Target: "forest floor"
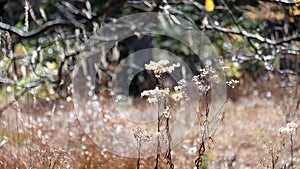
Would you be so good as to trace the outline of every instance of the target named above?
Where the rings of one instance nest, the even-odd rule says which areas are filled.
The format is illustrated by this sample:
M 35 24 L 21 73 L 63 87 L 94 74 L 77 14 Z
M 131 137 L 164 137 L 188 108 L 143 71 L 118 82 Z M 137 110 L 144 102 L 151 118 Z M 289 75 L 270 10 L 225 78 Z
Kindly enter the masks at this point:
M 37 103 L 36 108 L 34 108 L 24 102 L 20 101 L 20 105 L 16 104 L 4 112 L 1 117 L 0 136 L 0 168 L 71 168 L 136 168 L 136 159 L 115 155 L 109 152 L 109 148 L 104 145 L 99 145 L 83 131 L 80 121 L 77 120 L 71 103 L 65 101 L 59 102 Z M 272 168 L 272 158 L 276 168 L 288 168 L 291 166 L 290 157 L 290 145 L 289 140 L 278 133 L 278 129 L 286 125 L 286 119 L 287 115 L 283 110 L 284 106 L 275 99 L 251 95 L 243 96 L 234 101 L 228 100 L 224 109 L 224 117 L 219 123 L 206 151 L 205 161 L 208 168 L 216 169 L 237 168 L 245 169 L 248 168 Z M 195 160 L 197 156 L 199 137 L 190 133 L 180 143 L 173 147 L 173 161 L 176 168 L 193 168 Z M 299 130 L 293 138 L 294 168 L 300 168 L 300 143 Z M 155 162 L 154 156 L 141 159 L 141 168 L 154 168 Z M 111 112 L 107 106 L 109 106 L 108 101 L 102 100 L 103 107 L 101 109 L 104 113 L 103 117 L 109 116 Z M 167 167 L 166 161 L 163 154 L 160 161 L 160 165 L 163 169 Z M 106 143 L 112 141 L 102 135 L 103 130 L 98 133 Z M 103 125 L 116 125 L 112 122 L 102 122 Z M 9 99 L 2 99 L 1 104 L 7 103 Z
M 225 117 L 214 136 L 214 158 L 212 161 L 211 168 L 268 168 L 267 165 L 271 168 L 272 157 L 272 153 L 275 158 L 278 157 L 278 161 L 276 167 L 277 168 L 283 167 L 285 165 L 290 166 L 290 156 L 289 145 L 282 146 L 286 141 L 278 132 L 278 128 L 286 126 L 286 115 L 283 111 L 279 103 L 270 99 L 263 99 L 255 97 L 248 97 L 246 98 L 241 98 L 236 102 L 227 102 L 225 110 Z M 294 149 L 295 154 L 296 168 L 300 168 L 300 150 L 299 152 L 300 144 L 299 138 L 296 134 Z

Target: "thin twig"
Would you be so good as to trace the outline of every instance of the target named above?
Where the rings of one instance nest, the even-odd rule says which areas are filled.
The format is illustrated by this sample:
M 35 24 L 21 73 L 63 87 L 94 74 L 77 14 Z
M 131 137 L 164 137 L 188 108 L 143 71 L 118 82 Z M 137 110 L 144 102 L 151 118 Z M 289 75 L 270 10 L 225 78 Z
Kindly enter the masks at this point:
M 290 146 L 291 160 L 291 169 L 295 168 L 293 167 L 294 165 L 294 161 L 293 163 L 294 159 L 293 161 L 294 157 L 293 150 L 294 152 L 293 147 L 293 136 L 291 133 L 290 138 L 291 146 Z
M 137 144 L 138 154 L 137 165 L 137 169 L 141 168 L 140 167 L 141 153 L 140 154 L 141 148 L 141 139 L 137 139 Z
M 169 118 L 167 118 L 166 121 L 166 131 L 168 139 L 168 149 L 166 153 L 167 164 L 168 164 L 170 169 L 174 169 L 174 165 L 172 161 L 171 148 L 171 143 L 172 139 L 169 126 Z
M 253 39 L 258 41 L 262 43 L 266 43 L 272 45 L 280 45 L 284 43 L 290 42 L 296 40 L 300 40 L 300 34 L 296 34 L 294 35 L 288 36 L 275 40 L 263 37 L 260 34 L 256 33 L 252 33 L 248 32 L 245 30 L 236 30 L 228 29 L 224 27 L 219 26 L 214 24 L 207 24 L 203 26 L 205 27 L 199 27 L 201 30 L 206 29 L 212 29 L 221 32 L 225 33 L 229 33 L 237 35 L 240 35 L 245 37 L 249 39 Z
M 159 103 L 158 103 L 157 118 L 157 130 L 158 134 L 157 139 L 157 151 L 155 163 L 155 169 L 158 169 L 158 165 L 161 151 L 160 140 L 160 125 L 161 119 L 159 111 Z

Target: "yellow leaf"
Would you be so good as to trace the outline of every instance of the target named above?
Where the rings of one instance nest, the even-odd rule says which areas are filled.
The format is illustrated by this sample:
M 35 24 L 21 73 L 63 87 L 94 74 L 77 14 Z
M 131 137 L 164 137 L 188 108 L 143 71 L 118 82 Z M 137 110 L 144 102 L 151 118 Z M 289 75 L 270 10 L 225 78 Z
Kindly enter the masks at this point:
M 240 71 L 237 72 L 233 75 L 238 79 L 242 77 L 243 75 L 244 74 Z
M 205 0 L 205 9 L 209 12 L 213 11 L 215 6 L 213 0 Z
M 50 66 L 49 67 L 50 70 L 52 70 L 56 69 L 58 65 L 57 64 L 56 62 L 51 62 Z
M 293 10 L 293 16 L 295 16 L 300 15 L 300 9 L 299 9 L 296 7 L 294 7 Z

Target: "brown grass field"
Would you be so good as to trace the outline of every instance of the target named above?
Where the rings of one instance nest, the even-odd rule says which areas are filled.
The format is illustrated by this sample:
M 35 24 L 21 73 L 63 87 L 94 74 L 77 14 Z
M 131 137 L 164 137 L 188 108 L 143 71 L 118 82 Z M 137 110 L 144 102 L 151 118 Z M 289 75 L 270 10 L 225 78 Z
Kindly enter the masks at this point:
M 0 136 L 0 168 L 80 168 L 105 168 L 117 169 L 136 168 L 136 159 L 123 157 L 110 153 L 106 148 L 100 145 L 96 145 L 85 133 L 81 127 L 80 122 L 75 117 L 74 110 L 71 102 L 64 101 L 48 102 L 37 101 L 34 108 L 32 99 L 24 98 L 3 112 L 1 117 Z M 217 128 L 215 133 L 207 145 L 206 154 L 204 160 L 205 164 L 203 168 L 221 169 L 272 168 L 272 156 L 275 164 L 274 168 L 291 168 L 290 157 L 290 142 L 278 133 L 279 128 L 286 125 L 287 121 L 299 122 L 299 108 L 294 115 L 286 112 L 295 108 L 295 98 L 283 95 L 285 93 L 297 93 L 297 88 L 285 89 L 279 89 L 274 83 L 263 80 L 249 86 L 242 85 L 230 94 L 233 99 L 228 99 L 224 109 L 224 116 Z M 172 158 L 176 168 L 194 168 L 194 161 L 197 156 L 197 151 L 199 147 L 199 137 L 192 132 L 173 148 Z M 300 169 L 300 149 L 299 130 L 293 137 L 294 168 Z M 155 161 L 154 157 L 142 158 L 140 168 L 154 168 Z M 111 114 L 109 100 L 102 100 L 103 107 L 100 109 L 106 114 Z M 161 168 L 168 168 L 162 154 L 160 161 Z M 1 107 L 9 102 L 10 98 L 1 99 Z M 109 121 L 102 124 L 105 125 L 116 125 Z

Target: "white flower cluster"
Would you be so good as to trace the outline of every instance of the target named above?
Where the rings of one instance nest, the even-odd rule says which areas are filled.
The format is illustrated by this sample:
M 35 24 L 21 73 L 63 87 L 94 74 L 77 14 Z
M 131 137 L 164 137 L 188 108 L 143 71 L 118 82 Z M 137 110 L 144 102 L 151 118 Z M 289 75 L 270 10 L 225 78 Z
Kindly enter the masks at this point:
M 296 128 L 294 129 L 298 128 L 298 124 L 293 122 L 289 122 L 291 123 L 287 123 L 286 127 L 291 128 Z
M 193 77 L 192 80 L 199 88 L 200 91 L 203 92 L 208 92 L 210 89 L 211 88 L 209 84 L 210 81 L 215 80 L 217 82 L 219 81 L 217 81 L 219 77 L 218 75 L 217 75 L 215 70 L 211 67 L 206 67 L 202 69 L 199 69 L 200 73 L 200 74 Z M 212 76 L 211 76 L 207 78 L 207 77 L 210 73 Z
M 209 85 L 207 80 L 201 77 L 204 77 L 201 75 L 195 75 L 197 76 L 193 76 L 192 81 L 198 86 L 200 91 L 203 92 L 208 92 L 210 89 L 210 85 Z
M 215 72 L 212 67 L 206 67 L 202 69 L 199 69 L 200 73 L 199 75 L 193 77 L 192 80 L 193 81 L 198 85 L 202 84 L 202 82 L 199 82 L 202 80 L 206 77 L 211 73 L 214 74 Z
M 200 75 L 197 75 L 192 77 L 192 81 L 197 85 L 202 85 L 202 81 L 200 79 Z
M 146 130 L 139 127 L 137 129 L 133 129 L 134 137 L 138 140 L 143 141 L 141 142 L 151 141 L 151 136 L 146 132 L 148 131 L 144 131 Z
M 170 92 L 168 88 L 164 89 L 158 89 L 160 88 L 156 86 L 155 89 L 150 90 L 146 90 L 141 93 L 141 97 L 146 97 L 144 96 L 148 97 L 147 100 L 150 103 L 156 103 L 160 100 L 159 99 L 164 97 L 168 95 L 169 95 Z
M 297 127 L 298 129 L 298 124 L 293 122 L 289 122 L 291 123 L 287 123 L 286 127 L 282 127 L 278 129 L 279 134 L 287 134 L 294 135 L 296 132 Z
M 227 85 L 233 88 L 235 88 L 235 87 L 239 82 L 239 80 L 237 80 L 231 79 L 231 80 L 226 82 Z
M 172 93 L 172 98 L 177 102 L 184 98 L 188 99 L 188 97 L 186 93 L 186 87 L 187 83 L 186 80 L 182 79 L 179 82 L 178 80 L 178 85 L 176 86 L 174 86 L 174 91 L 175 91 L 173 95 Z
M 169 61 L 167 60 L 161 60 L 157 62 L 152 61 L 151 60 L 149 64 L 145 64 L 145 69 L 148 70 L 152 70 L 157 78 L 159 78 L 162 73 L 167 73 L 165 72 L 172 73 L 176 67 L 180 67 L 180 64 L 179 63 L 173 64 L 169 66 L 168 67 Z
M 214 74 L 215 73 L 215 69 L 214 71 L 212 67 L 206 67 L 202 69 L 199 69 L 200 73 L 200 77 L 203 78 L 205 77 L 210 73 Z

